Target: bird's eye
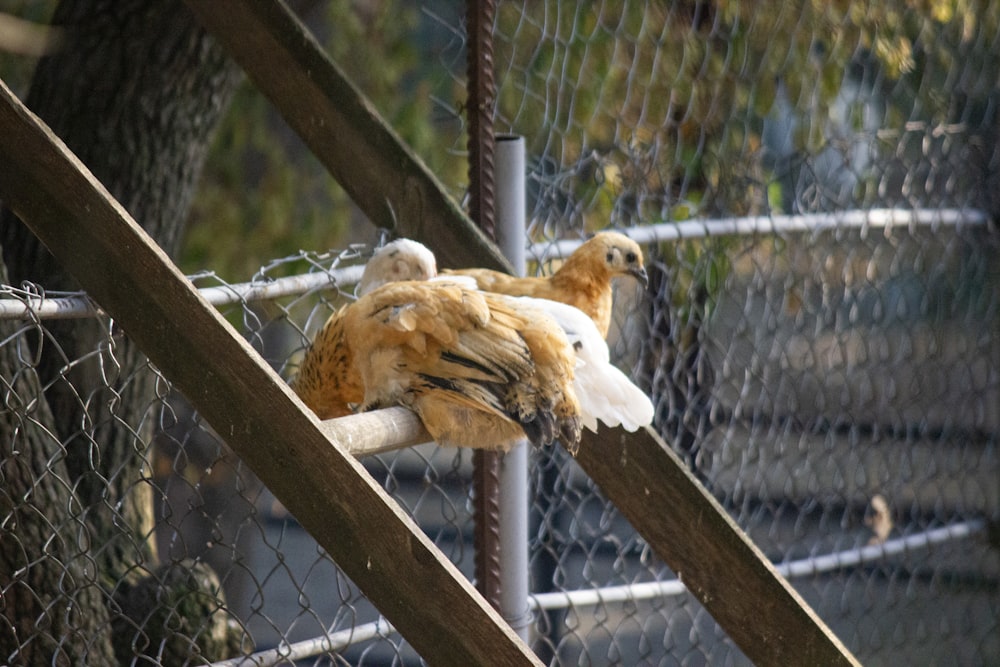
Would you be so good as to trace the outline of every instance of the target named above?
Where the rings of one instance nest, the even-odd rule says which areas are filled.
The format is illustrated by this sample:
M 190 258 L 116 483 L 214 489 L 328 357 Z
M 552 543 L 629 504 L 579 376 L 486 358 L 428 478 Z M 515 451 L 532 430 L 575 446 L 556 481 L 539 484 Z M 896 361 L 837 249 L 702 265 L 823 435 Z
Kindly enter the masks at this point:
M 610 264 L 613 260 L 613 254 L 610 252 L 608 252 L 606 257 L 606 261 Z
M 631 252 L 630 252 L 626 254 L 626 259 L 628 263 L 633 263 L 637 261 L 637 257 L 635 253 Z

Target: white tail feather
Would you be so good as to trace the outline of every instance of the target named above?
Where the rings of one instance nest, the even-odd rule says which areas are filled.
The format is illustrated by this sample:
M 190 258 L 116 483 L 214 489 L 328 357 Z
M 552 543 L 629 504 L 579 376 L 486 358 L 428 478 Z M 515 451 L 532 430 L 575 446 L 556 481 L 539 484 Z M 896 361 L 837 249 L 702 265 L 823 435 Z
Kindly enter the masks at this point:
M 654 414 L 654 407 L 648 396 L 617 368 L 610 363 L 609 348 L 590 317 L 574 307 L 558 302 L 528 297 L 510 297 L 527 306 L 536 308 L 546 313 L 557 321 L 576 351 L 577 359 L 575 370 L 574 387 L 581 410 L 582 426 L 596 433 L 598 420 L 611 427 L 621 426 L 629 431 L 634 431 L 643 426 L 651 424 Z

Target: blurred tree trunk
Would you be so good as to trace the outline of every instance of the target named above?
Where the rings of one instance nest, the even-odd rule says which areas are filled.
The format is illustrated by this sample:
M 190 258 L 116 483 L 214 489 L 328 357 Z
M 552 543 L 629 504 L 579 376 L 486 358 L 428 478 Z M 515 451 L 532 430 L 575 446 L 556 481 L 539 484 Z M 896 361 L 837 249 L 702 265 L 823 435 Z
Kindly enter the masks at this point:
M 54 421 L 34 370 L 24 364 L 33 356 L 19 322 L 0 320 L 0 357 L 0 378 L 4 378 L 0 408 L 0 664 L 38 665 L 114 664 L 114 656 L 110 639 L 105 595 L 96 584 L 94 569 L 90 568 L 79 504 L 72 501 L 71 492 L 61 481 L 69 478 L 62 446 L 51 427 Z M 7 282 L 6 273 L 0 265 L 0 281 Z
M 0 550 L 0 598 L 7 602 L 7 586 L 15 576 L 35 593 L 1 606 L 9 624 L 14 618 L 29 624 L 12 635 L 0 631 L 0 661 L 50 663 L 54 656 L 17 653 L 35 619 L 52 617 L 53 625 L 37 630 L 53 633 L 67 664 L 106 664 L 108 597 L 77 595 L 79 587 L 68 592 L 61 564 L 72 563 L 81 542 L 60 530 L 85 530 L 93 562 L 78 583 L 97 584 L 116 600 L 157 567 L 153 544 L 153 500 L 146 452 L 157 417 L 156 375 L 140 351 L 123 337 L 109 337 L 108 322 L 95 318 L 46 323 L 50 338 L 21 336 L 0 355 L 0 376 L 29 383 L 13 393 L 8 379 L 0 432 L 4 494 L 0 506 L 4 549 Z M 26 101 L 170 255 L 175 255 L 212 132 L 241 77 L 237 70 L 179 0 L 61 0 L 52 22 L 66 28 L 63 49 L 40 61 Z M 10 284 L 32 281 L 48 290 L 77 289 L 77 285 L 23 224 L 5 210 L 0 221 L 0 242 Z M 15 400 L 20 390 L 34 397 L 42 389 L 45 400 L 33 404 L 31 418 L 26 420 L 24 402 Z M 86 620 L 74 642 L 73 629 L 56 626 L 54 618 Z M 33 371 L 22 378 L 25 359 L 35 360 Z M 29 344 L 35 349 L 11 351 Z M 1 341 L 11 332 L 0 330 Z

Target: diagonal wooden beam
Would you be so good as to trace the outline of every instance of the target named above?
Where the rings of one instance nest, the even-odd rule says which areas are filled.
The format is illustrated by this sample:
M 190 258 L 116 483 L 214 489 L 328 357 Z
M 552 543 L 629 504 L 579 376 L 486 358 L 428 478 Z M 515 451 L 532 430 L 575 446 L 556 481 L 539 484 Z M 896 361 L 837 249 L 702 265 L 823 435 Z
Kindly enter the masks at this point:
M 511 629 L 352 456 L 324 436 L 317 421 L 279 377 L 234 329 L 213 309 L 148 236 L 56 136 L 0 82 L 0 197 L 32 230 L 90 294 L 104 308 L 286 506 L 356 584 L 428 662 L 437 665 L 541 664 Z
M 676 454 L 649 428 L 633 434 L 603 427 L 597 435 L 586 431 L 576 460 L 663 561 L 667 563 L 745 654 L 761 665 L 858 665 L 857 661 L 716 501 L 694 477 Z M 425 441 L 428 437 L 416 415 L 403 408 L 390 409 L 323 422 L 324 428 L 351 443 L 350 452 L 359 458 Z
M 739 647 L 757 665 L 794 665 L 859 666 L 859 662 L 781 575 L 704 487 L 698 482 L 672 449 L 649 427 L 632 434 L 602 426 L 598 434 L 585 431 L 576 461 L 702 604 Z
M 432 245 L 443 267 L 481 266 L 511 272 L 510 264 L 445 191 L 440 182 L 382 118 L 371 103 L 326 54 L 296 16 L 280 0 L 184 0 L 200 21 L 221 43 L 351 197 L 377 227 L 396 228 L 400 234 Z

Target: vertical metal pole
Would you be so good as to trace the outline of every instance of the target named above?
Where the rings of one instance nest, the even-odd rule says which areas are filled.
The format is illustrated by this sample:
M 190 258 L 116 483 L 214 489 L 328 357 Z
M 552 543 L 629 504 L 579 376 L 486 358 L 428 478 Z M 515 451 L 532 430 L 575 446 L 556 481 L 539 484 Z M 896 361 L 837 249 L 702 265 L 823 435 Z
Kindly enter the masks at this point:
M 501 459 L 499 475 L 500 602 L 499 609 L 504 618 L 525 642 L 529 641 L 533 617 L 528 604 L 529 581 L 528 534 L 528 470 L 529 448 L 527 440 L 522 440 Z M 501 250 L 510 261 L 518 275 L 524 275 L 526 250 L 525 143 L 523 136 L 499 136 L 495 146 L 496 224 L 497 242 Z
M 495 101 L 495 85 L 493 65 L 492 32 L 496 8 L 494 0 L 468 0 L 466 5 L 468 78 L 467 91 L 470 209 L 470 217 L 489 237 L 495 239 L 494 156 L 493 116 Z M 476 450 L 473 454 L 473 501 L 475 581 L 478 590 L 495 608 L 499 608 L 500 592 L 499 516 L 499 479 L 500 455 L 495 452 Z

